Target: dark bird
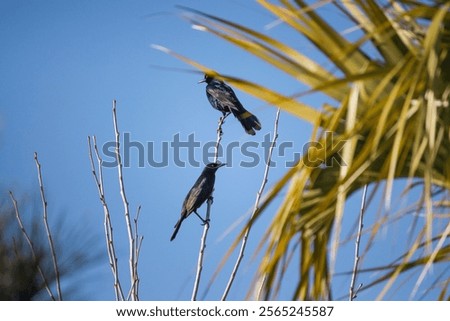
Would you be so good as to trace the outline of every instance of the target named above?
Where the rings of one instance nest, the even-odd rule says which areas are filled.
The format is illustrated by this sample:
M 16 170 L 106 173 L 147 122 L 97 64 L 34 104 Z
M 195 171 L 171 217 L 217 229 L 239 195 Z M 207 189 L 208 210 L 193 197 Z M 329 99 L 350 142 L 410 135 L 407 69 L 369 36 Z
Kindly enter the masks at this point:
M 231 112 L 240 122 L 248 134 L 255 135 L 255 130 L 261 130 L 261 124 L 255 115 L 252 114 L 245 109 L 238 99 L 232 88 L 223 82 L 210 76 L 205 74 L 205 78 L 198 83 L 207 82 L 206 91 L 207 97 L 213 108 L 222 112 L 225 117 Z
M 175 229 L 171 237 L 171 241 L 175 238 L 178 232 L 183 221 L 193 212 L 206 224 L 208 223 L 197 213 L 197 209 L 210 197 L 212 192 L 213 192 L 215 180 L 215 174 L 217 169 L 225 165 L 225 163 L 210 163 L 206 165 L 201 174 L 193 186 L 188 193 L 183 203 L 180 218 L 174 227 Z

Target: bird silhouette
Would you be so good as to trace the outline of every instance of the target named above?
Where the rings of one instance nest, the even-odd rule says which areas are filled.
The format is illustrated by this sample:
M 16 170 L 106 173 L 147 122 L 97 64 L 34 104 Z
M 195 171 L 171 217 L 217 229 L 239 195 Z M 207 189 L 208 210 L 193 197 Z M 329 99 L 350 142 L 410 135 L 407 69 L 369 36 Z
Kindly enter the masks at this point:
M 205 78 L 198 83 L 207 83 L 206 90 L 206 94 L 209 101 L 213 108 L 222 112 L 224 117 L 232 113 L 240 122 L 246 132 L 251 135 L 255 135 L 255 130 L 261 130 L 261 124 L 256 116 L 245 109 L 238 99 L 232 88 L 222 81 L 205 74 Z
M 174 227 L 175 229 L 171 237 L 170 241 L 174 240 L 180 228 L 183 221 L 193 212 L 205 223 L 208 223 L 197 213 L 197 209 L 210 197 L 212 193 L 214 188 L 215 178 L 215 174 L 218 169 L 227 164 L 223 163 L 208 163 L 205 167 L 197 180 L 186 196 L 182 206 L 181 214 L 180 218 L 177 222 Z

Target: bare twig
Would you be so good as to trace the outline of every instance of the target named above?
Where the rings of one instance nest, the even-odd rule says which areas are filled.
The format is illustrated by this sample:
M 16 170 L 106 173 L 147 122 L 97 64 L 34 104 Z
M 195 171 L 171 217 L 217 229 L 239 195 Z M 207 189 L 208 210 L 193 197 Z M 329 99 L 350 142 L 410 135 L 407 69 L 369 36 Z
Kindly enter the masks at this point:
M 207 203 L 206 220 L 205 218 L 206 223 L 204 226 L 203 234 L 201 240 L 200 248 L 199 252 L 197 268 L 196 277 L 194 283 L 194 285 L 191 299 L 192 301 L 196 301 L 202 271 L 203 267 L 203 259 L 206 246 L 206 242 L 207 236 L 209 229 L 209 223 L 210 211 L 212 202 L 212 198 L 207 199 Z
M 256 195 L 256 198 L 254 206 L 249 222 L 251 222 L 259 207 L 260 200 L 266 185 L 268 181 L 268 177 L 273 150 L 275 146 L 278 135 L 278 126 L 280 113 L 280 109 L 278 107 L 274 122 L 273 137 L 268 153 L 262 182 L 260 187 Z M 251 224 L 249 223 L 242 240 L 240 251 L 233 269 L 226 287 L 221 299 L 222 301 L 226 300 L 228 294 L 230 290 L 233 283 L 241 262 L 243 258 L 248 238 L 251 228 Z
M 220 145 L 222 138 L 223 135 L 222 126 L 224 124 L 226 117 L 230 114 L 227 114 L 219 118 L 217 130 L 216 129 L 217 134 L 215 147 L 214 162 L 217 163 L 218 161 Z
M 115 152 L 117 161 L 118 177 L 119 181 L 120 193 L 122 198 L 124 209 L 124 213 L 127 229 L 129 240 L 129 261 L 131 292 L 131 296 L 132 300 L 139 300 L 138 295 L 138 290 L 137 288 L 139 280 L 137 267 L 136 260 L 136 252 L 137 240 L 135 240 L 132 226 L 130 217 L 129 204 L 126 195 L 123 177 L 123 166 L 121 158 L 120 149 L 120 135 L 118 127 L 116 112 L 116 100 L 113 100 L 113 105 L 112 109 L 115 134 Z
M 361 204 L 359 216 L 359 220 L 358 229 L 357 235 L 355 243 L 355 256 L 353 269 L 350 286 L 349 293 L 349 301 L 354 300 L 357 296 L 358 292 L 362 286 L 360 283 L 358 287 L 355 291 L 355 283 L 358 270 L 358 266 L 360 258 L 359 254 L 360 242 L 363 226 L 363 221 L 365 209 L 367 190 L 367 185 L 365 185 L 363 191 L 362 199 Z
M 51 232 L 49 226 L 48 222 L 48 218 L 47 201 L 45 195 L 41 169 L 41 165 L 39 162 L 37 153 L 35 151 L 34 155 L 34 159 L 36 164 L 38 174 L 38 178 L 43 209 L 43 221 L 47 235 L 48 240 L 52 258 L 54 271 L 55 273 L 55 277 L 56 287 L 58 295 L 58 300 L 62 302 L 62 295 L 60 283 L 60 272 L 58 267 L 56 254 L 53 240 Z
M 140 204 L 137 209 L 136 215 L 133 221 L 134 221 L 134 238 L 136 243 L 135 250 L 135 256 L 134 265 L 137 272 L 140 253 L 141 248 L 143 240 L 143 236 L 139 236 L 138 231 L 138 223 L 140 214 L 141 206 Z M 137 297 L 139 297 L 138 293 L 139 287 L 139 279 L 136 279 L 134 283 L 130 289 L 127 299 L 128 301 L 131 296 L 133 288 L 136 288 L 136 293 Z
M 34 246 L 23 224 L 19 211 L 17 201 L 14 196 L 12 192 L 13 191 L 9 191 L 10 197 L 13 203 L 14 208 L 17 221 L 22 232 L 30 248 L 31 254 L 36 265 L 38 272 L 40 275 L 43 281 L 45 289 L 46 289 L 48 294 L 53 301 L 55 301 L 56 300 L 50 288 L 47 280 L 41 268 L 38 260 L 36 254 L 36 250 L 35 252 Z
M 109 208 L 105 198 L 103 180 L 103 170 L 102 172 L 103 161 L 98 151 L 96 140 L 95 136 L 93 136 L 93 147 L 97 158 L 98 174 L 95 166 L 92 154 L 91 137 L 88 137 L 89 155 L 91 166 L 92 173 L 98 190 L 100 200 L 102 204 L 104 213 L 104 224 L 106 244 L 109 259 L 110 263 L 110 267 L 114 278 L 114 285 L 116 300 L 124 300 L 124 297 L 119 277 L 118 262 L 115 250 L 113 236 L 113 231 L 110 214 Z
M 211 206 L 213 202 L 213 196 L 211 192 L 211 195 L 207 202 L 206 218 L 205 219 L 206 223 L 204 226 L 203 235 L 202 235 L 200 247 L 198 259 L 197 269 L 191 300 L 196 301 L 203 265 L 203 259 L 206 246 L 206 240 L 209 228 Z M 225 120 L 226 116 L 223 116 L 219 118 L 217 130 L 217 135 L 215 149 L 214 162 L 218 162 L 220 143 L 223 135 L 222 126 Z

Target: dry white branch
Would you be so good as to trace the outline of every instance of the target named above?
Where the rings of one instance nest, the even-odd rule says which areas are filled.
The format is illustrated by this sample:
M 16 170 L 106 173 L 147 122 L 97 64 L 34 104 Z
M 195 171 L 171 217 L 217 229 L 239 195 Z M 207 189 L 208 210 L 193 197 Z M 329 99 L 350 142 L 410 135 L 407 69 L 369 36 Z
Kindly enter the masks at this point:
M 93 148 L 91 144 L 91 137 L 88 137 L 89 155 L 91 166 L 92 173 L 94 178 L 102 205 L 104 213 L 104 225 L 106 245 L 111 269 L 114 279 L 114 285 L 116 300 L 124 300 L 124 297 L 120 281 L 119 275 L 118 264 L 118 260 L 116 254 L 114 245 L 113 232 L 109 208 L 105 198 L 103 180 L 103 170 L 102 172 L 103 161 L 98 151 L 97 144 L 95 136 L 93 136 Z M 94 162 L 92 152 L 92 148 L 95 151 L 97 162 L 98 169 L 96 169 Z
M 206 218 L 205 219 L 206 223 L 204 226 L 203 234 L 201 240 L 200 248 L 199 252 L 197 268 L 191 300 L 196 301 L 202 271 L 203 267 L 203 259 L 206 246 L 206 241 L 209 228 L 210 216 L 211 208 L 213 201 L 213 197 L 212 192 L 207 202 Z M 217 136 L 216 140 L 215 149 L 214 162 L 217 163 L 219 154 L 220 143 L 223 135 L 222 126 L 225 121 L 226 115 L 219 118 L 217 130 Z
M 251 223 L 258 210 L 261 197 L 264 191 L 266 185 L 268 181 L 268 177 L 273 150 L 275 146 L 278 135 L 278 128 L 280 112 L 280 108 L 278 108 L 276 114 L 274 122 L 273 136 L 268 153 L 262 181 L 259 189 L 256 195 L 255 203 L 253 209 L 252 213 L 249 220 L 248 226 L 244 234 L 242 241 L 241 246 L 236 262 L 232 271 L 228 282 L 221 299 L 223 302 L 227 297 L 233 283 L 241 262 L 244 256 L 245 249 L 247 244 L 248 237 L 251 229 Z
M 120 151 L 120 133 L 118 127 L 117 117 L 116 112 L 116 100 L 113 100 L 112 107 L 114 129 L 115 131 L 115 151 L 117 163 L 118 175 L 119 182 L 120 192 L 122 198 L 124 209 L 124 213 L 128 235 L 129 241 L 129 265 L 130 273 L 131 295 L 131 299 L 135 301 L 139 300 L 138 295 L 138 285 L 139 281 L 138 270 L 136 259 L 136 253 L 137 241 L 133 232 L 133 230 L 130 216 L 129 203 L 127 199 L 126 194 L 123 177 L 123 166 Z
M 43 221 L 45 228 L 49 244 L 55 275 L 55 279 L 57 292 L 59 301 L 62 301 L 62 295 L 60 283 L 60 272 L 58 267 L 57 258 L 56 254 L 52 235 L 49 227 L 48 220 L 48 212 L 47 201 L 45 195 L 41 169 L 41 165 L 39 162 L 37 153 L 35 151 L 34 155 L 34 159 L 36 164 L 41 198 L 43 209 Z
M 141 208 L 140 204 L 137 209 L 136 215 L 134 219 L 134 224 L 135 228 L 134 232 L 135 232 L 135 240 L 136 244 L 135 247 L 135 259 L 134 264 L 136 272 L 137 274 L 138 265 L 140 254 L 140 252 L 143 240 L 144 237 L 139 235 L 138 230 L 138 223 L 140 215 Z M 137 282 L 135 286 L 136 288 L 136 296 L 139 297 L 138 293 L 139 287 L 139 278 L 135 281 Z
M 134 266 L 137 272 L 140 253 L 141 248 L 143 240 L 143 236 L 140 236 L 138 232 L 138 223 L 140 214 L 141 206 L 140 204 L 137 209 L 136 215 L 134 219 L 133 218 L 134 224 L 134 235 L 135 245 L 134 252 L 135 250 L 134 259 Z M 137 298 L 139 297 L 139 293 L 138 292 L 140 279 L 136 279 L 131 287 L 127 297 L 127 301 L 131 297 L 133 289 L 135 289 Z
M 363 227 L 363 221 L 365 209 L 366 202 L 367 188 L 366 184 L 363 189 L 363 193 L 362 197 L 360 210 L 359 217 L 358 229 L 355 244 L 355 254 L 354 263 L 349 292 L 349 301 L 354 300 L 357 296 L 358 292 L 362 286 L 361 283 L 355 291 L 355 284 L 358 271 L 358 266 L 360 258 L 359 253 L 360 243 Z
M 194 283 L 193 292 L 192 291 L 191 301 L 196 301 L 197 299 L 198 290 L 201 277 L 201 275 L 203 267 L 203 261 L 206 244 L 207 235 L 209 230 L 209 223 L 210 211 L 212 202 L 212 198 L 207 199 L 207 203 L 206 220 L 205 218 L 206 223 L 204 226 L 203 234 L 201 240 L 200 248 L 198 257 L 198 261 L 196 275 Z

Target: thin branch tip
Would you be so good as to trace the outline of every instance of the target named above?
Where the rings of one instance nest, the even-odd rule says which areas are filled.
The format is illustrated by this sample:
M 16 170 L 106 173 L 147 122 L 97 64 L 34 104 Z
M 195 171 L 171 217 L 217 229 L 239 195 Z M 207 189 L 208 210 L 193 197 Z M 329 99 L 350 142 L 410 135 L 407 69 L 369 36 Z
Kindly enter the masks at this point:
M 210 196 L 207 200 L 207 206 L 205 222 L 202 236 L 201 240 L 199 253 L 198 258 L 197 269 L 191 299 L 192 301 L 196 301 L 203 267 L 203 261 L 206 244 L 207 235 L 210 227 L 210 215 L 211 209 L 213 202 L 213 191 Z M 216 163 L 218 162 L 219 152 L 220 145 L 223 134 L 222 126 L 226 117 L 227 116 L 221 116 L 218 121 L 217 134 L 215 148 L 214 162 Z
M 262 180 L 260 188 L 257 192 L 253 210 L 246 228 L 244 233 L 242 237 L 242 241 L 240 250 L 234 266 L 223 294 L 221 300 L 225 301 L 228 295 L 235 278 L 237 274 L 237 272 L 244 257 L 245 250 L 253 221 L 259 211 L 259 207 L 260 201 L 266 185 L 268 181 L 268 177 L 269 173 L 273 150 L 276 144 L 276 141 L 278 137 L 278 128 L 280 112 L 280 108 L 278 108 L 275 117 L 274 121 L 273 138 L 270 145 L 269 150 L 266 161 Z M 258 293 L 258 300 L 259 300 L 261 293 Z

